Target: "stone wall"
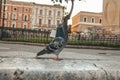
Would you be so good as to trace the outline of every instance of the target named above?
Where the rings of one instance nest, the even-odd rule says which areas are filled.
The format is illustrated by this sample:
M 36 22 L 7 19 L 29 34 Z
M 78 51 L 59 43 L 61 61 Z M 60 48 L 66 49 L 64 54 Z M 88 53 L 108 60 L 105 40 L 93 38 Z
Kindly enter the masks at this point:
M 105 31 L 110 31 L 115 34 L 120 34 L 120 0 L 103 0 L 103 27 L 107 30 Z

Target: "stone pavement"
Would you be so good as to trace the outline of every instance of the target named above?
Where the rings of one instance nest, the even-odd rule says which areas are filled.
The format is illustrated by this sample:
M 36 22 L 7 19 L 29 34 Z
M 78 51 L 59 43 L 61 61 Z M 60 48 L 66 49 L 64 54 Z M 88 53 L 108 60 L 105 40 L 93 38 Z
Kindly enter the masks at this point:
M 0 54 L 0 80 L 120 80 L 120 57 L 119 50 L 116 54 L 115 52 L 115 55 L 102 52 L 98 54 L 95 53 L 87 54 L 79 52 L 71 52 L 63 51 L 60 55 L 60 57 L 63 59 L 60 61 L 56 61 L 52 59 L 56 56 L 52 54 L 50 55 L 44 55 L 40 56 L 37 60 L 35 57 L 36 53 L 32 52 L 22 51 L 1 51 Z M 7 50 L 8 48 L 0 47 Z

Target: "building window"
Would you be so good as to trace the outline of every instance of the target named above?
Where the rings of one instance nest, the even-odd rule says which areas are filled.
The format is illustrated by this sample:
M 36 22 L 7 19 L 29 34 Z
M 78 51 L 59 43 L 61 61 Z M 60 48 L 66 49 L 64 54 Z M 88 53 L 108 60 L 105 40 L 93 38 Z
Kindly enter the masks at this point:
M 43 13 L 43 10 L 40 10 L 40 15 L 44 14 Z
M 91 22 L 94 23 L 95 23 L 95 18 L 91 18 Z
M 51 20 L 49 18 L 48 22 L 48 26 L 52 25 L 51 24 Z
M 26 25 L 24 25 L 25 30 L 26 29 Z
M 24 12 L 28 12 L 28 8 L 26 8 L 25 7 Z
M 27 15 L 25 15 L 24 20 L 27 21 L 28 19 Z
M 57 16 L 61 17 L 60 16 L 60 11 L 58 11 Z
M 49 14 L 50 17 L 52 13 L 52 12 L 50 9 Z
M 43 25 L 42 24 L 42 19 L 39 19 L 39 26 Z
M 60 21 L 61 20 L 57 20 L 57 27 L 59 25 Z
M 15 20 L 16 18 L 16 14 L 13 14 L 12 19 Z
M 26 13 L 28 10 L 29 9 L 26 9 Z
M 102 20 L 100 18 L 99 23 L 102 23 Z
M 87 18 L 85 16 L 83 19 L 83 22 L 87 22 Z
M 15 24 L 12 24 L 12 28 L 15 28 Z
M 14 8 L 15 11 L 18 9 Z

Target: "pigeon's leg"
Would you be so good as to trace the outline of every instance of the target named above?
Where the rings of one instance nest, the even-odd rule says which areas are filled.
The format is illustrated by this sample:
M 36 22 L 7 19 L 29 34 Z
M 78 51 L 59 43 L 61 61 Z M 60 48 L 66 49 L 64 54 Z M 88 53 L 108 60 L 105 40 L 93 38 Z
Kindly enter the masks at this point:
M 56 55 L 57 57 L 53 59 L 57 61 L 63 60 L 61 58 L 60 59 L 58 55 Z

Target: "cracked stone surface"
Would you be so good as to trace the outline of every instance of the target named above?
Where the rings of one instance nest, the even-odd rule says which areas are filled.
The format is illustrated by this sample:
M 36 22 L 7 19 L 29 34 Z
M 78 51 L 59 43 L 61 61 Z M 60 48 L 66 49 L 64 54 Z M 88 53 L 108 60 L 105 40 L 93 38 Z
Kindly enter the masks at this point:
M 64 59 L 60 61 L 56 61 L 52 59 L 55 56 L 53 55 L 44 55 L 40 57 L 37 59 L 32 55 L 26 56 L 28 57 L 23 56 L 25 54 L 25 55 L 30 53 L 25 52 L 22 55 L 22 56 L 17 56 L 19 55 L 18 53 L 22 53 L 20 52 L 18 52 L 15 56 L 15 51 L 10 53 L 14 54 L 8 57 L 9 56 L 2 56 L 0 59 L 0 80 L 119 80 L 120 78 L 120 61 L 119 63 L 118 59 L 112 60 L 111 59 L 107 57 L 107 58 L 100 56 L 95 56 L 83 54 L 80 54 L 76 56 L 72 56 L 73 54 L 70 55 L 70 53 L 64 52 L 64 55 L 60 55 L 62 56 L 60 57 Z M 69 54 L 69 57 L 66 55 Z
M 14 45 L 13 46 L 9 45 L 9 47 L 7 44 L 7 47 L 3 45 L 4 46 L 0 47 L 0 80 L 120 80 L 120 51 L 106 51 L 102 50 L 98 51 L 96 50 L 92 50 L 84 49 L 86 50 L 71 49 L 69 50 L 65 49 L 60 55 L 60 57 L 63 59 L 60 61 L 56 61 L 52 59 L 56 56 L 54 55 L 43 55 L 36 59 L 35 57 L 36 55 L 37 50 L 35 47 L 35 50 L 31 51 L 28 49 L 33 49 L 29 46 L 27 46 L 26 45 L 27 49 L 23 50 L 22 48 L 26 47 L 22 45 L 21 45 L 22 47 L 18 46 L 19 49 L 14 50 L 16 49 L 14 48 L 19 45 Z M 43 48 L 39 48 L 38 50 L 42 49 Z

